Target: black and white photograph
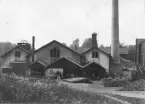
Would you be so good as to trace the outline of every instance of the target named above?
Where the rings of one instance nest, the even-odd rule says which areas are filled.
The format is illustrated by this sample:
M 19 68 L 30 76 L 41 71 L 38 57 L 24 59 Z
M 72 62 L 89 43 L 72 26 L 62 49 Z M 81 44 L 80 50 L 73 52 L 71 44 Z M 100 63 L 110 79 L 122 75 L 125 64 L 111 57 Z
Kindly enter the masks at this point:
M 33 104 L 145 104 L 145 0 L 0 0 L 0 104 L 14 104 L 12 103 Z

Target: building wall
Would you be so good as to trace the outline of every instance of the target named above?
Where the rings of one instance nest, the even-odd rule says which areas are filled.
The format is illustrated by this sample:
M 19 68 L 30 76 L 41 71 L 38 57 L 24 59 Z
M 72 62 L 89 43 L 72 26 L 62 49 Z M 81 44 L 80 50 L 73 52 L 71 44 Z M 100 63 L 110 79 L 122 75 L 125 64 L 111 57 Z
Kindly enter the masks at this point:
M 54 77 L 56 72 L 61 72 L 59 73 L 63 74 L 63 69 L 61 68 L 49 68 L 49 69 L 45 71 L 45 76 L 48 77 Z
M 15 61 L 15 53 L 16 51 L 20 51 L 21 53 L 21 58 L 20 56 L 19 61 L 26 61 L 26 57 L 27 53 L 23 51 L 18 48 L 16 49 L 15 49 L 11 52 L 5 56 L 4 55 L 3 61 L 2 68 L 5 67 L 10 67 L 10 63 L 14 61 Z
M 109 56 L 105 55 L 107 54 L 101 53 L 100 54 L 100 65 L 104 67 L 108 73 L 109 71 L 109 63 L 110 59 L 109 61 Z
M 93 61 L 97 63 L 106 69 L 107 72 L 109 72 L 109 56 L 108 56 L 104 53 L 100 51 L 97 49 L 93 49 L 93 50 L 86 53 L 84 55 L 89 62 Z M 98 58 L 92 58 L 92 51 L 97 51 L 99 56 Z
M 136 39 L 136 56 L 135 61 L 139 63 L 140 61 L 140 45 L 139 44 L 145 41 L 145 39 Z
M 50 58 L 50 50 L 55 47 L 58 47 L 56 48 L 60 49 L 60 58 L 63 57 L 68 57 L 72 59 L 74 61 L 78 63 L 80 63 L 80 55 L 79 55 L 75 53 L 60 45 L 55 43 L 52 43 L 54 44 L 47 46 L 49 47 L 46 47 L 39 51 L 35 53 L 34 57 L 35 61 L 38 60 L 43 62 L 48 65 L 52 63 L 52 58 Z M 29 59 L 30 63 L 32 60 L 32 56 L 30 56 Z

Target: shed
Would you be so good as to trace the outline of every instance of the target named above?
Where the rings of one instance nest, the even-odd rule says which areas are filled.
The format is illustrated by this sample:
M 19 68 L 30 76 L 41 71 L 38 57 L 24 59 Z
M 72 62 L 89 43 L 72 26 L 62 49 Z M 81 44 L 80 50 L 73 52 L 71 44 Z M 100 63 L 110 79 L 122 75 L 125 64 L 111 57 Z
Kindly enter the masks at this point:
M 63 78 L 67 78 L 71 77 L 72 74 L 73 77 L 77 77 L 81 76 L 81 72 L 82 74 L 81 70 L 82 66 L 77 63 L 66 57 L 64 57 L 60 59 L 51 64 L 46 67 L 47 71 L 46 69 L 46 76 L 53 76 L 54 74 L 55 73 L 59 70 L 61 70 L 62 76 Z
M 106 73 L 106 69 L 104 68 L 100 65 L 95 62 L 91 62 L 89 63 L 82 68 L 83 76 L 84 77 L 89 78 L 93 80 L 101 79 L 101 78 L 105 77 Z
M 10 67 L 2 68 L 2 72 L 5 73 L 14 73 L 18 75 L 25 75 L 25 72 L 28 67 L 29 63 L 27 62 L 17 62 L 15 61 L 10 63 Z
M 31 76 L 44 76 L 45 74 L 45 69 L 47 65 L 40 61 L 37 61 L 28 66 L 30 68 L 31 72 Z

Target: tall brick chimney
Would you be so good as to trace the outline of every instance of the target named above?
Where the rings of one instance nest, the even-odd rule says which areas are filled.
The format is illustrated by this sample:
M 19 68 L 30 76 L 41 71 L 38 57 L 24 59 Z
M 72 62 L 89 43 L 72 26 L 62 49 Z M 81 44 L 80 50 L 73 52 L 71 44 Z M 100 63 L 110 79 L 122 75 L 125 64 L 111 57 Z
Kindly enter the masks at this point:
M 93 32 L 95 33 L 92 33 L 92 48 L 97 47 L 98 47 L 97 38 L 97 33 Z
M 112 0 L 112 35 L 111 39 L 112 37 L 111 44 L 111 55 L 113 58 L 115 63 L 120 64 L 119 53 L 119 7 L 118 0 Z
M 33 36 L 32 39 L 32 62 L 34 62 L 34 57 L 35 45 L 35 36 Z
M 112 74 L 112 78 L 114 75 L 114 77 L 118 77 L 121 76 L 122 72 L 122 67 L 120 63 L 120 59 L 119 48 L 119 0 L 112 0 L 112 30 L 111 45 L 111 54 L 112 58 L 111 65 L 110 74 Z

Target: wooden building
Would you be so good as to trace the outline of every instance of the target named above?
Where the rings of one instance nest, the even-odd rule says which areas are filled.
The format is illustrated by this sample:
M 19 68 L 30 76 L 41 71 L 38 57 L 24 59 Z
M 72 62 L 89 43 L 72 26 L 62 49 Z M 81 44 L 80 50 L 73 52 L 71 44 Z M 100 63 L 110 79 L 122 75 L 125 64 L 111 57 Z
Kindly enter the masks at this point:
M 18 46 L 14 49 L 10 51 L 12 51 L 17 49 L 21 50 L 24 54 L 24 60 L 22 56 L 19 61 L 22 60 L 28 63 L 30 65 L 26 68 L 26 75 L 31 76 L 35 75 L 41 77 L 46 76 L 48 77 L 58 74 L 63 78 L 75 77 L 79 77 L 83 75 L 83 71 L 87 72 L 87 70 L 91 70 L 93 71 L 89 71 L 89 77 L 92 78 L 90 77 L 94 78 L 94 74 L 97 78 L 99 75 L 99 78 L 103 76 L 105 73 L 109 73 L 110 67 L 110 55 L 98 48 L 97 38 L 97 34 L 93 32 L 92 37 L 92 47 L 86 51 L 85 51 L 82 53 L 81 54 L 73 50 L 66 46 L 55 40 L 54 40 L 47 44 L 34 51 L 34 47 L 34 38 L 33 41 L 33 49 L 30 50 L 33 50 L 33 51 L 25 51 L 22 47 L 22 49 Z M 7 53 L 7 58 L 13 57 L 15 56 L 16 57 L 17 55 Z M 5 59 L 4 62 L 5 63 L 6 63 Z M 14 60 L 11 61 L 14 62 Z M 94 73 L 95 71 L 95 75 Z
M 81 76 L 81 72 L 82 74 L 81 70 L 82 66 L 77 63 L 66 57 L 64 57 L 51 64 L 46 67 L 46 76 L 48 76 L 48 77 L 53 75 L 54 74 L 58 71 L 60 71 L 61 74 L 62 72 L 62 77 L 61 75 L 62 78 L 77 77 Z

